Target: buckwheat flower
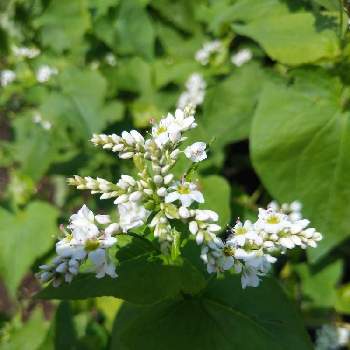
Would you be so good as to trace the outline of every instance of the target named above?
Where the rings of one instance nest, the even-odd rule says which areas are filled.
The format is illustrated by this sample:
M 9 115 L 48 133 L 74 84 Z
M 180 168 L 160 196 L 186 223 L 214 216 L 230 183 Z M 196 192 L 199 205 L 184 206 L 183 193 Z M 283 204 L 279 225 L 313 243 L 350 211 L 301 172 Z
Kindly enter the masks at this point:
M 302 217 L 301 211 L 302 209 L 302 203 L 299 201 L 294 201 L 290 203 L 284 203 L 280 206 L 276 201 L 272 201 L 272 202 L 268 204 L 268 208 L 270 208 L 275 211 L 280 211 L 284 214 L 288 215 L 288 218 L 293 222 L 300 220 Z
M 186 90 L 181 94 L 177 103 L 177 107 L 180 109 L 184 109 L 186 106 L 191 105 L 196 107 L 202 104 L 204 100 L 205 94 L 206 84 L 204 79 L 202 75 L 198 73 L 192 73 L 185 83 Z
M 165 203 L 171 203 L 178 200 L 180 201 L 183 207 L 189 207 L 193 202 L 204 203 L 204 198 L 201 192 L 197 190 L 196 184 L 188 182 L 177 182 L 169 188 L 172 192 L 168 193 L 165 199 Z
M 169 125 L 169 131 L 170 133 L 174 133 L 183 132 L 191 129 L 196 127 L 195 119 L 193 115 L 189 114 L 184 110 L 178 108 L 175 112 L 174 116 L 169 113 L 167 119 L 168 117 L 170 122 Z
M 228 241 L 232 243 L 231 244 L 239 246 L 244 246 L 246 242 L 249 242 L 261 244 L 262 243 L 262 239 L 261 238 L 254 228 L 254 225 L 248 220 L 243 223 L 245 224 L 242 224 L 242 222 L 238 220 L 232 231 L 233 233 L 230 237 L 229 235 Z
M 222 52 L 223 48 L 223 47 L 222 43 L 218 40 L 214 40 L 214 41 L 204 43 L 201 49 L 196 52 L 195 57 L 196 61 L 203 65 L 207 65 L 209 62 L 212 55 Z
M 240 50 L 231 57 L 231 62 L 238 67 L 239 67 L 251 60 L 253 56 L 251 50 L 246 48 L 247 49 L 242 49 Z
M 147 219 L 150 214 L 150 211 L 146 210 L 144 206 L 137 202 L 133 202 L 127 201 L 127 202 L 119 204 L 118 203 L 119 224 L 123 232 L 125 233 L 131 229 L 144 225 Z
M 16 57 L 27 58 L 31 59 L 36 57 L 40 54 L 40 50 L 36 48 L 19 47 L 13 46 L 12 49 L 13 52 Z
M 115 271 L 116 269 L 115 265 L 111 262 L 108 262 L 106 250 L 104 249 L 97 249 L 89 253 L 89 258 L 95 266 L 96 276 L 97 279 L 103 278 L 106 274 L 113 278 L 115 278 L 118 276 Z
M 260 208 L 259 211 L 258 220 L 255 224 L 255 225 L 257 229 L 261 229 L 271 234 L 275 234 L 289 227 L 289 224 L 288 217 L 284 214 L 276 212 L 271 209 L 269 209 L 265 210 Z
M 110 52 L 111 53 L 107 53 L 105 57 L 105 60 L 107 64 L 113 67 L 116 66 L 117 62 L 116 58 L 114 54 Z
M 207 155 L 205 151 L 206 147 L 206 143 L 202 142 L 195 142 L 195 143 L 185 148 L 184 152 L 187 158 L 194 162 L 198 162 L 202 161 L 207 158 Z
M 333 324 L 326 324 L 316 331 L 316 339 L 315 350 L 334 350 L 339 349 L 345 347 L 349 344 L 350 336 L 350 331 L 348 327 L 344 327 Z
M 16 78 L 16 74 L 14 71 L 10 70 L 4 70 L 0 72 L 0 84 L 3 88 L 4 87 L 12 83 Z
M 50 80 L 51 77 L 58 74 L 58 70 L 55 68 L 48 65 L 43 65 L 41 66 L 40 66 L 36 73 L 36 78 L 38 82 L 43 83 L 44 83 Z
M 158 147 L 161 148 L 170 142 L 174 143 L 180 140 L 181 136 L 180 132 L 178 131 L 170 131 L 170 125 L 173 123 L 174 119 L 171 114 L 167 116 L 167 117 L 160 120 L 159 124 L 156 125 L 152 127 L 152 135 L 154 138 L 154 140 Z

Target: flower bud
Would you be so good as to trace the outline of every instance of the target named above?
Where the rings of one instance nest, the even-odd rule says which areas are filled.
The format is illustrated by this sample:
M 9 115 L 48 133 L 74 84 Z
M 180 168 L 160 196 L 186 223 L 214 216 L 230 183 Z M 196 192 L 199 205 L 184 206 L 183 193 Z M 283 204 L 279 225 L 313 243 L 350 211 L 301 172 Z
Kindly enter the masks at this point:
M 162 187 L 157 190 L 157 195 L 161 197 L 165 197 L 167 193 L 167 192 L 166 188 Z

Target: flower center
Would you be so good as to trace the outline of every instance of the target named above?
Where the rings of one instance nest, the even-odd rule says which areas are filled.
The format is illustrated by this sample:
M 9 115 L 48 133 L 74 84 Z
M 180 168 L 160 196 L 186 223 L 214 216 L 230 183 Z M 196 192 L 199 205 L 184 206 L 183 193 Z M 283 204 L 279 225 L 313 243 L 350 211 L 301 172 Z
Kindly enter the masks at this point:
M 239 227 L 235 228 L 235 234 L 238 235 L 242 235 L 246 233 L 248 231 L 243 227 Z
M 278 224 L 280 222 L 279 218 L 275 215 L 272 215 L 265 221 L 269 224 Z
M 184 185 L 179 185 L 177 191 L 179 192 L 177 193 L 184 194 L 190 194 L 191 191 L 188 186 Z
M 226 246 L 223 248 L 223 252 L 225 256 L 233 256 L 234 254 L 234 248 L 230 246 Z
M 160 126 L 160 128 L 159 126 L 156 132 L 157 136 L 158 136 L 163 133 L 167 131 L 167 130 L 164 126 Z
M 89 252 L 96 250 L 99 247 L 100 243 L 96 240 L 90 239 L 85 242 L 85 249 L 88 253 Z

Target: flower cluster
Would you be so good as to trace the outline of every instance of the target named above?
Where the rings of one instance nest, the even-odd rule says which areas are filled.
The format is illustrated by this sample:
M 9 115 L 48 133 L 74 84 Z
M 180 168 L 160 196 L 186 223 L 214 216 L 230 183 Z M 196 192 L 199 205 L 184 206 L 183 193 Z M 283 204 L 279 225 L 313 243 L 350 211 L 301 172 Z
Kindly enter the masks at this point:
M 107 250 L 116 243 L 117 239 L 113 235 L 118 232 L 120 228 L 117 224 L 113 223 L 108 215 L 96 215 L 84 205 L 77 213 L 71 216 L 67 231 L 63 227 L 64 237 L 56 243 L 56 249 L 57 256 L 51 264 L 39 266 L 41 272 L 38 273 L 38 278 L 43 282 L 52 281 L 54 286 L 58 286 L 63 282 L 71 282 L 74 277 L 78 274 L 79 268 L 88 258 L 92 262 L 94 271 L 97 278 L 103 278 L 106 274 L 112 277 L 116 277 L 115 266 L 109 259 Z
M 40 50 L 36 48 L 21 47 L 13 46 L 12 49 L 13 52 L 16 57 L 23 58 L 27 58 L 31 59 L 36 57 L 40 54 Z
M 239 67 L 251 60 L 253 57 L 253 55 L 250 49 L 242 49 L 237 52 L 238 53 L 233 54 L 231 58 L 231 62 L 236 66 Z
M 67 182 L 81 190 L 88 190 L 104 199 L 113 199 L 116 206 L 116 219 L 113 223 L 110 217 L 105 215 L 95 215 L 85 206 L 76 214 L 72 216 L 64 236 L 56 245 L 57 258 L 49 265 L 42 266 L 39 276 L 42 281 L 53 281 L 54 285 L 58 285 L 64 281 L 70 282 L 77 273 L 81 264 L 88 260 L 92 262 L 97 278 L 102 277 L 107 274 L 116 278 L 115 267 L 108 257 L 108 249 L 116 243 L 118 234 L 129 234 L 131 230 L 147 225 L 151 235 L 158 240 L 161 252 L 168 255 L 181 245 L 178 240 L 188 233 L 201 248 L 201 258 L 207 266 L 208 273 L 218 273 L 232 269 L 242 274 L 242 286 L 257 286 L 261 276 L 266 274 L 276 259 L 273 254 L 297 247 L 315 247 L 321 236 L 315 229 L 308 227 L 310 221 L 294 216 L 294 219 L 271 205 L 267 210 L 260 209 L 258 219 L 255 223 L 238 221 L 225 241 L 218 236 L 222 228 L 218 225 L 219 215 L 213 211 L 202 209 L 199 205 L 204 203 L 204 197 L 196 181 L 191 181 L 187 175 L 177 178 L 171 171 L 180 156 L 185 156 L 195 164 L 207 158 L 205 142 L 197 142 L 183 149 L 184 133 L 197 126 L 192 108 L 176 109 L 174 115 L 169 113 L 157 123 L 153 122 L 151 132 L 145 137 L 135 130 L 124 131 L 119 135 L 94 134 L 91 143 L 118 154 L 120 159 L 132 159 L 138 171 L 136 176 L 124 175 L 115 183 L 99 178 L 75 176 Z M 298 206 L 294 204 L 283 208 L 289 212 Z M 179 222 L 188 229 L 177 232 Z
M 6 69 L 0 72 L 0 86 L 4 87 L 12 83 L 16 78 L 16 74 L 14 71 Z
M 294 201 L 290 203 L 284 203 L 280 205 L 275 201 L 273 201 L 268 204 L 268 208 L 270 208 L 274 210 L 275 211 L 280 211 L 285 214 L 288 215 L 289 219 L 293 222 L 295 222 L 301 219 L 302 219 L 302 212 L 301 214 L 302 207 L 302 203 L 298 201 Z
M 203 65 L 208 65 L 212 56 L 223 53 L 224 48 L 222 42 L 219 40 L 212 40 L 214 41 L 204 43 L 201 49 L 196 52 L 195 57 L 196 61 Z
M 194 107 L 196 107 L 202 104 L 204 100 L 205 95 L 206 83 L 203 78 L 201 74 L 197 73 L 192 73 L 185 83 L 186 90 L 181 94 L 177 103 L 177 107 L 183 110 L 186 106 L 191 105 Z
M 50 121 L 46 120 L 44 120 L 41 114 L 42 113 L 36 112 L 33 117 L 33 122 L 36 124 L 40 125 L 42 128 L 46 130 L 50 130 L 52 127 L 52 125 Z
M 234 227 L 230 230 L 228 238 L 224 241 L 217 238 L 202 248 L 201 258 L 207 265 L 207 269 L 209 273 L 233 269 L 241 274 L 242 287 L 252 286 L 255 287 L 259 285 L 260 277 L 264 275 L 270 270 L 271 264 L 278 260 L 273 255 L 286 252 L 289 249 L 300 247 L 304 249 L 308 247 L 316 247 L 318 241 L 322 240 L 322 235 L 313 228 L 308 227 L 309 221 L 305 219 L 292 220 L 285 214 L 270 207 L 267 210 L 259 209 L 258 219 L 254 224 L 248 220 L 243 223 L 238 220 Z
M 49 81 L 51 77 L 58 74 L 58 72 L 57 68 L 53 67 L 51 67 L 48 65 L 43 65 L 39 67 L 36 73 L 36 78 L 39 83 L 45 83 Z
M 316 335 L 316 339 L 315 350 L 332 350 L 341 349 L 349 345 L 350 339 L 350 330 L 346 324 L 342 325 L 330 324 L 325 324 L 317 331 Z

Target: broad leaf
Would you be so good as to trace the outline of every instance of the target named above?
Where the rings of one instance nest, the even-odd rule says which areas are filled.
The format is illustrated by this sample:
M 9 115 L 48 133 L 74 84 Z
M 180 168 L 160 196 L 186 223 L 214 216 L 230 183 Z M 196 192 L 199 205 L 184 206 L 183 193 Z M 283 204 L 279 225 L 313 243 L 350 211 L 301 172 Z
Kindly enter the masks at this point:
M 215 280 L 201 297 L 180 299 L 172 302 L 161 303 L 151 307 L 136 307 L 132 305 L 124 304 L 117 316 L 114 326 L 111 348 L 123 350 L 150 349 L 154 350 L 163 349 L 200 349 L 204 350 L 217 349 L 223 350 L 241 348 L 247 350 L 277 350 L 312 349 L 311 344 L 294 307 L 290 303 L 276 282 L 270 279 L 266 279 L 259 288 L 250 288 L 246 290 L 242 290 L 238 276 L 226 276 L 225 280 Z
M 323 59 L 332 59 L 340 55 L 339 41 L 337 35 L 338 27 L 336 13 L 314 15 L 312 12 L 293 12 L 287 11 L 287 6 L 281 1 L 273 1 L 269 0 L 266 4 L 262 1 L 265 6 L 259 16 L 255 14 L 248 20 L 240 15 L 238 10 L 240 6 L 244 6 L 248 3 L 252 3 L 252 0 L 240 0 L 233 9 L 237 11 L 237 20 L 244 20 L 244 24 L 237 22 L 233 24 L 234 30 L 238 33 L 249 37 L 257 41 L 265 50 L 270 57 L 285 64 L 293 65 L 297 65 L 314 62 Z
M 229 184 L 225 178 L 215 175 L 207 176 L 200 180 L 200 185 L 205 197 L 205 203 L 199 206 L 200 208 L 213 210 L 219 214 L 219 223 L 223 228 L 230 222 L 231 216 L 230 208 L 231 194 L 231 189 Z
M 122 262 L 117 270 L 118 278 L 114 279 L 107 277 L 99 279 L 92 275 L 81 275 L 70 284 L 66 284 L 56 288 L 49 286 L 38 294 L 38 298 L 49 299 L 82 299 L 100 296 L 112 296 L 123 299 L 127 301 L 139 304 L 151 304 L 160 301 L 164 299 L 176 297 L 179 293 L 192 294 L 196 294 L 204 287 L 205 281 L 201 274 L 188 262 L 184 261 L 180 262 L 176 265 L 166 265 L 158 258 L 147 254 Z
M 35 260 L 41 256 L 49 250 L 53 243 L 56 231 L 57 231 L 56 220 L 58 213 L 56 209 L 47 203 L 41 202 L 31 202 L 25 210 L 13 214 L 4 209 L 0 209 L 0 248 L 1 252 L 0 259 L 0 274 L 12 295 L 13 294 L 21 280 Z
M 244 66 L 238 70 L 224 81 L 207 90 L 203 107 L 203 116 L 198 121 L 199 126 L 194 131 L 191 140 L 199 138 L 202 141 L 210 142 L 214 140 L 212 146 L 215 151 L 227 144 L 247 138 L 249 134 L 250 126 L 254 110 L 262 85 L 266 81 L 267 75 L 258 64 L 252 63 Z
M 77 117 L 81 119 L 79 121 L 82 129 L 88 138 L 92 133 L 101 131 L 107 121 L 103 119 L 104 115 L 99 113 L 102 111 L 105 96 L 106 94 L 106 80 L 96 71 L 81 70 L 74 68 L 69 68 L 60 75 L 60 82 L 63 92 L 70 100 L 77 112 Z
M 336 286 L 340 279 L 342 274 L 343 265 L 341 260 L 339 260 L 327 265 L 319 270 L 316 270 L 310 267 L 306 264 L 297 265 L 295 268 L 299 275 L 301 280 L 301 290 L 306 298 L 306 302 L 311 301 L 312 305 L 319 307 L 333 307 L 337 297 Z
M 61 0 L 59 1 L 52 1 L 41 16 L 37 19 L 36 24 L 41 28 L 41 39 L 44 46 L 47 46 L 59 53 L 66 49 L 71 49 L 80 43 L 85 31 L 90 27 L 90 18 L 86 0 Z
M 317 250 L 310 249 L 310 255 L 313 261 L 321 257 L 337 244 L 349 235 L 350 202 L 350 189 L 344 185 L 350 181 L 350 164 L 348 160 L 350 155 L 350 137 L 349 112 L 342 111 L 340 102 L 342 87 L 337 79 L 331 79 L 318 74 L 309 74 L 290 87 L 268 84 L 263 91 L 253 122 L 251 138 L 251 149 L 253 163 L 262 181 L 273 196 L 281 202 L 290 202 L 294 200 L 300 200 L 304 206 L 303 213 L 324 236 Z

